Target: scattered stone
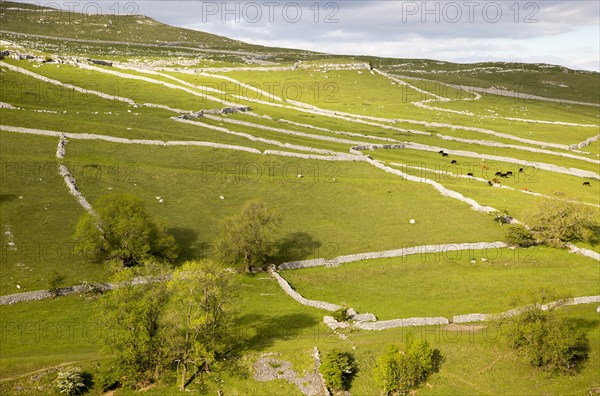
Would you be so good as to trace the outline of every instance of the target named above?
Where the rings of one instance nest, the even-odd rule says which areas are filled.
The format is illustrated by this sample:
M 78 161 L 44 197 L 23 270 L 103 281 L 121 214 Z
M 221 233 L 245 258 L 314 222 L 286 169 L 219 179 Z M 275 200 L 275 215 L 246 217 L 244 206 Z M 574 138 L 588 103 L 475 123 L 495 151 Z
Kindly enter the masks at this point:
M 341 322 L 337 321 L 334 317 L 327 315 L 323 317 L 323 321 L 331 330 L 344 329 L 349 327 L 349 323 L 345 322 Z

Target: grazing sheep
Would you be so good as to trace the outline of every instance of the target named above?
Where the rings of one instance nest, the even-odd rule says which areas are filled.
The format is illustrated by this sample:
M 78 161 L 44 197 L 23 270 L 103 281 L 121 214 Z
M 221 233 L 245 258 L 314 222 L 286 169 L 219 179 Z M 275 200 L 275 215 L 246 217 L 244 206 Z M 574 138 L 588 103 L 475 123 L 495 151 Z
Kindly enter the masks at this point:
M 409 222 L 409 223 L 414 225 L 416 222 L 414 219 L 411 219 Z
M 225 197 L 221 195 L 219 198 L 222 200 L 226 199 L 225 198 Z
M 476 264 L 477 262 L 475 259 L 471 259 L 470 262 L 472 264 Z
M 591 187 L 591 183 L 589 182 L 585 182 L 584 181 L 583 186 L 586 186 Z

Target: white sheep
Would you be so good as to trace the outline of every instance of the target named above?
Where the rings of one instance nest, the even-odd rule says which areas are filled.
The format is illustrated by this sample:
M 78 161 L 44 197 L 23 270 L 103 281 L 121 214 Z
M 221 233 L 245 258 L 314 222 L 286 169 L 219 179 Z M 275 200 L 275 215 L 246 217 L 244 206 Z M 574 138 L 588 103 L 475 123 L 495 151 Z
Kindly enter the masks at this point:
M 415 223 L 416 225 L 416 221 L 413 219 L 412 218 L 409 222 L 409 223 L 414 225 Z

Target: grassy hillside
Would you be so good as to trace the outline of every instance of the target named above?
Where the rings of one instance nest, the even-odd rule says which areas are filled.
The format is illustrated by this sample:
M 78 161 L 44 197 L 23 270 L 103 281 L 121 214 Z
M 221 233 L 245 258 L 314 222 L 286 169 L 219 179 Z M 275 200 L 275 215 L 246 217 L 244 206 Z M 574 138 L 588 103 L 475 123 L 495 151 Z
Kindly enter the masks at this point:
M 86 6 L 87 14 L 78 13 L 84 10 L 84 5 L 73 9 L 78 12 L 61 11 L 54 8 L 30 4 L 3 1 L 0 5 L 0 22 L 2 26 L 2 30 L 30 35 L 48 35 L 59 38 L 66 39 L 88 40 L 92 42 L 103 41 L 117 41 L 172 46 L 189 46 L 199 49 L 229 49 L 233 50 L 252 49 L 256 47 L 238 41 L 207 33 L 165 25 L 151 18 L 139 14 L 138 6 L 134 3 L 124 4 L 106 5 L 100 10 L 103 14 L 98 15 L 98 5 Z
M 500 63 L 461 65 L 446 62 L 332 55 L 254 46 L 214 35 L 168 26 L 141 15 L 87 15 L 4 1 L 0 5 L 1 36 L 0 90 L 0 295 L 46 289 L 54 270 L 64 274 L 68 285 L 109 280 L 105 263 L 89 262 L 73 252 L 73 232 L 83 210 L 57 172 L 59 163 L 68 166 L 83 197 L 92 203 L 105 194 L 120 192 L 139 196 L 152 216 L 163 220 L 182 248 L 175 267 L 185 260 L 215 256 L 213 246 L 224 218 L 238 213 L 247 201 L 260 200 L 283 218 L 274 242 L 280 249 L 273 263 L 448 243 L 502 241 L 508 228 L 474 207 L 489 206 L 520 220 L 544 198 L 569 199 L 600 212 L 600 143 L 571 147 L 597 135 L 600 127 L 599 107 L 560 102 L 566 100 L 599 103 L 599 73 L 575 72 L 554 66 Z M 380 394 L 371 374 L 375 360 L 389 342 L 402 343 L 408 331 L 428 337 L 447 356 L 443 367 L 415 394 L 549 394 L 585 394 L 598 387 L 599 343 L 597 304 L 566 308 L 560 312 L 590 337 L 591 356 L 577 375 L 550 377 L 528 365 L 480 324 L 416 327 L 375 332 L 352 330 L 343 340 L 321 322 L 327 311 L 307 307 L 290 298 L 267 273 L 238 274 L 240 301 L 235 321 L 242 347 L 228 360 L 188 385 L 188 390 L 201 394 L 301 394 L 298 387 L 285 381 L 256 382 L 253 366 L 263 353 L 272 353 L 289 362 L 300 375 L 313 369 L 312 347 L 324 353 L 335 347 L 354 351 L 360 370 L 349 391 L 356 395 Z M 381 319 L 499 312 L 510 308 L 508 297 L 527 289 L 551 286 L 575 296 L 598 295 L 598 261 L 559 249 L 542 247 L 527 250 L 461 251 L 443 255 L 427 254 L 281 272 L 303 297 L 352 306 L 361 312 L 372 312 Z M 51 384 L 59 367 L 78 365 L 95 374 L 106 357 L 101 351 L 94 322 L 96 295 L 89 294 L 0 306 L 0 394 L 52 394 Z M 499 89 L 558 99 L 554 102 L 490 92 L 475 93 L 459 85 Z M 144 392 L 158 395 L 179 394 L 169 377 Z M 61 133 L 68 133 L 63 159 L 56 156 Z M 598 244 L 577 243 L 597 252 Z M 137 394 L 122 388 L 115 395 Z M 113 65 L 95 63 L 90 60 L 109 60 Z M 62 328 L 60 337 L 49 330 Z M 269 64 L 255 64 L 266 56 Z

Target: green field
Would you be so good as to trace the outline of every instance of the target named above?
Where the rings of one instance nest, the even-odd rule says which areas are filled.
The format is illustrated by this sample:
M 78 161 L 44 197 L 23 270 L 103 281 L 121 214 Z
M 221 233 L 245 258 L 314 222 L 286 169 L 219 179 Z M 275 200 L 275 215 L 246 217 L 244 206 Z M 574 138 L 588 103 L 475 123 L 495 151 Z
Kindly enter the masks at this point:
M 283 219 L 273 242 L 279 249 L 270 264 L 438 244 L 505 241 L 508 226 L 423 182 L 436 181 L 447 189 L 521 220 L 541 201 L 525 191 L 587 204 L 600 219 L 600 147 L 597 141 L 577 151 L 567 148 L 599 134 L 599 73 L 575 71 L 558 66 L 498 62 L 458 64 L 428 60 L 346 56 L 254 45 L 207 33 L 165 25 L 128 9 L 115 16 L 58 12 L 43 6 L 0 2 L 0 53 L 0 113 L 0 296 L 47 289 L 55 271 L 65 276 L 64 285 L 110 281 L 111 274 L 105 263 L 94 262 L 74 252 L 74 230 L 83 210 L 57 171 L 60 164 L 67 165 L 82 195 L 92 204 L 108 193 L 127 193 L 140 198 L 151 217 L 163 220 L 182 249 L 174 268 L 189 259 L 219 258 L 213 249 L 224 219 L 236 214 L 248 201 L 259 200 Z M 288 361 L 301 377 L 314 369 L 313 346 L 323 354 L 334 348 L 352 351 L 360 368 L 349 389 L 352 395 L 379 395 L 372 373 L 376 358 L 390 343 L 402 344 L 409 331 L 426 338 L 446 356 L 441 369 L 411 395 L 592 395 L 600 390 L 600 322 L 595 303 L 561 308 L 560 312 L 590 339 L 590 357 L 575 375 L 551 376 L 531 367 L 483 323 L 403 328 L 380 331 L 345 330 L 343 340 L 322 322 L 326 311 L 301 305 L 283 292 L 273 277 L 263 273 L 235 275 L 239 297 L 234 317 L 237 346 L 227 359 L 190 383 L 186 389 L 196 394 L 301 395 L 299 388 L 283 380 L 260 382 L 254 379 L 254 363 L 266 352 Z M 337 266 L 281 271 L 281 275 L 305 298 L 348 306 L 387 319 L 502 312 L 511 308 L 511 297 L 528 290 L 548 286 L 575 297 L 600 295 L 599 261 L 560 249 L 539 247 L 460 251 L 354 262 Z M 95 375 L 107 357 L 101 350 L 97 321 L 96 294 L 83 294 L 0 306 L 0 394 L 58 394 L 51 384 L 62 367 L 79 366 Z M 181 395 L 170 376 L 144 390 L 147 395 Z M 422 178 L 422 182 L 410 181 L 379 168 L 379 164 Z M 56 157 L 59 132 L 70 133 L 62 160 Z M 422 144 L 425 148 L 404 147 L 353 150 L 354 146 Z M 180 123 L 178 110 L 211 113 Z M 515 173 L 498 181 L 509 189 L 488 186 L 497 171 Z M 523 98 L 519 94 L 583 102 L 578 104 Z M 478 99 L 467 87 L 493 88 Z M 221 108 L 248 106 L 250 111 L 217 113 Z M 471 152 L 442 158 L 438 149 Z M 598 244 L 576 242 L 579 247 L 598 252 Z M 6 130 L 15 127 L 39 130 L 32 134 Z M 133 395 L 141 392 L 120 388 L 114 395 Z M 494 88 L 514 92 L 512 97 L 493 93 Z M 539 169 L 534 161 L 563 169 Z M 113 66 L 94 64 L 91 59 L 114 62 Z M 485 181 L 457 177 L 469 173 Z M 505 160 L 481 159 L 486 156 L 503 156 Z M 8 69 L 10 65 L 40 76 Z M 135 140 L 128 143 L 109 141 L 116 138 Z M 102 395 L 97 386 L 89 394 Z
M 435 253 L 421 253 L 400 258 L 371 260 L 345 264 L 332 268 L 315 268 L 286 271 L 282 274 L 298 292 L 307 298 L 340 304 L 347 304 L 360 312 L 372 312 L 381 320 L 422 316 L 444 316 L 450 318 L 455 315 L 474 313 L 499 313 L 511 309 L 511 297 L 535 285 L 561 289 L 573 296 L 598 295 L 600 291 L 599 264 L 594 260 L 583 257 L 573 257 L 569 253 L 543 248 L 536 248 L 516 250 L 491 248 L 493 249 Z M 476 260 L 476 264 L 471 263 L 472 258 Z

